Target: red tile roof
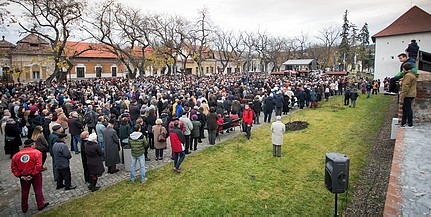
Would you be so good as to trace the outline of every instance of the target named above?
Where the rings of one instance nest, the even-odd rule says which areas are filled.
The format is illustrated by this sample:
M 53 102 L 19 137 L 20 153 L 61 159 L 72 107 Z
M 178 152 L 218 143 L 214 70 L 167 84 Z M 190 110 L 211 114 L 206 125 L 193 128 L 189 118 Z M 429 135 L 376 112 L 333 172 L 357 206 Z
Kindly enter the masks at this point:
M 85 51 L 77 56 L 79 58 L 108 58 L 110 59 L 117 58 L 117 56 L 109 51 L 106 45 L 101 44 L 97 43 L 81 42 L 76 42 L 68 41 L 69 42 L 66 42 L 65 52 L 64 50 L 65 55 L 71 56 L 75 55 L 80 52 Z
M 375 38 L 379 37 L 399 35 L 406 34 L 426 32 L 431 32 L 431 15 L 420 8 L 414 5 L 411 9 L 406 12 L 386 28 L 371 37 L 374 43 L 375 42 Z

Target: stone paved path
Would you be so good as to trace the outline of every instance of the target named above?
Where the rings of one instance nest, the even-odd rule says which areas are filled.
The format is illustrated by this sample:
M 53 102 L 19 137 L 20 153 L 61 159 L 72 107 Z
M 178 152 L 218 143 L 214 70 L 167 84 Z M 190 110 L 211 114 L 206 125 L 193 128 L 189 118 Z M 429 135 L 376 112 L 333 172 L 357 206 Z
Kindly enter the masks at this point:
M 10 158 L 4 154 L 4 140 L 1 138 L 0 143 L 0 216 L 29 216 L 37 212 L 36 203 L 33 190 L 30 191 L 29 200 L 29 209 L 27 214 L 22 213 L 21 208 L 20 186 L 19 179 L 14 176 L 10 170 Z M 77 186 L 76 190 L 64 191 L 64 189 L 56 190 L 56 185 L 53 178 L 52 167 L 52 160 L 49 154 L 44 166 L 48 168 L 48 170 L 43 172 L 43 190 L 45 201 L 50 203 L 48 208 L 52 208 L 70 200 L 90 193 L 84 180 L 80 153 L 79 155 L 72 154 L 71 164 L 72 184 Z M 112 185 L 121 181 L 129 178 L 129 172 L 126 172 L 123 164 L 118 164 L 117 168 L 121 170 L 115 174 L 109 174 L 106 171 L 99 180 L 98 183 L 102 188 L 108 186 Z M 146 172 L 172 162 L 170 158 L 171 149 L 168 143 L 168 149 L 164 151 L 164 161 L 155 161 L 155 154 L 154 150 L 149 150 L 149 157 L 152 161 L 146 162 Z M 220 136 L 220 141 L 217 138 L 216 144 L 220 142 L 228 140 L 236 136 L 241 133 L 238 126 L 235 131 Z M 198 151 L 199 151 L 209 146 L 207 138 L 202 140 L 203 142 L 198 145 Z M 68 135 L 66 144 L 70 144 L 70 135 Z M 253 129 L 262 126 L 262 125 L 254 125 Z M 263 121 L 263 114 L 259 119 Z M 273 114 L 273 120 L 276 118 Z

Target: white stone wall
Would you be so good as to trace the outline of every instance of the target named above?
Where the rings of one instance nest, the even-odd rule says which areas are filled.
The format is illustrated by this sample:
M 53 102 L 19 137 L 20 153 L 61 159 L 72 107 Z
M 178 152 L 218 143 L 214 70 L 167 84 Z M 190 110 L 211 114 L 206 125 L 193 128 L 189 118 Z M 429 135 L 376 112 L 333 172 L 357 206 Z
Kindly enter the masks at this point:
M 405 53 L 405 51 L 412 39 L 416 40 L 421 50 L 431 52 L 431 31 L 426 33 L 421 33 L 401 35 L 384 37 L 380 37 L 376 38 L 375 63 L 375 71 L 374 78 L 382 80 L 386 77 L 393 77 L 399 70 L 401 64 L 398 59 L 398 54 Z

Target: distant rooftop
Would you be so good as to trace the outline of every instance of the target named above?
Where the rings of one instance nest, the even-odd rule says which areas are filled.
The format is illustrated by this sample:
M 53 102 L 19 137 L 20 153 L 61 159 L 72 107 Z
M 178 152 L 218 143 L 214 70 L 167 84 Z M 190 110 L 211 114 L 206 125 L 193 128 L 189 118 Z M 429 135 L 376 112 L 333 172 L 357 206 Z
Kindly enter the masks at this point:
M 289 60 L 283 63 L 283 65 L 308 65 L 315 59 L 298 59 L 294 60 Z
M 414 5 L 411 9 L 406 12 L 391 24 L 387 27 L 371 37 L 374 43 L 375 42 L 375 38 L 380 37 L 399 35 L 416 33 L 427 32 L 431 32 L 431 15 L 420 8 Z

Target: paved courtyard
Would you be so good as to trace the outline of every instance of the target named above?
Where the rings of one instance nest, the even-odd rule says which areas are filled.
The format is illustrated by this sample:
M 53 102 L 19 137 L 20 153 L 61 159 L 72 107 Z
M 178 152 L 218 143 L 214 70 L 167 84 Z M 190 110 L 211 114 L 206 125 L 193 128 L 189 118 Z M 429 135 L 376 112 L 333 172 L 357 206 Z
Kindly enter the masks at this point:
M 0 142 L 0 201 L 0 216 L 29 216 L 37 212 L 36 203 L 33 190 L 30 191 L 29 202 L 29 209 L 26 214 L 22 213 L 20 200 L 20 186 L 19 179 L 14 176 L 10 170 L 10 164 L 11 160 L 4 153 L 4 149 L 3 139 Z M 50 203 L 47 209 L 55 207 L 67 201 L 90 193 L 84 180 L 82 163 L 80 154 L 76 155 L 72 154 L 71 164 L 72 184 L 77 186 L 77 189 L 66 191 L 64 189 L 56 190 L 56 184 L 53 177 L 52 166 L 52 160 L 49 154 L 44 166 L 49 169 L 43 172 L 43 190 L 45 201 Z M 108 174 L 105 167 L 105 172 L 99 180 L 98 183 L 102 188 L 119 182 L 129 178 L 129 172 L 126 172 L 123 164 L 118 164 L 117 168 L 121 170 L 115 174 Z M 168 148 L 164 152 L 164 159 L 161 161 L 155 161 L 155 150 L 149 150 L 149 158 L 152 160 L 146 162 L 146 171 L 151 170 L 173 162 L 170 158 L 171 149 L 168 142 Z M 220 140 L 216 139 L 216 144 L 234 137 L 241 133 L 239 127 L 236 127 L 235 131 L 226 134 L 220 135 Z M 198 151 L 210 146 L 207 138 L 202 140 L 203 143 L 198 144 Z M 66 144 L 70 144 L 70 135 L 68 135 Z M 255 128 L 263 125 L 254 125 Z M 263 120 L 263 116 L 259 119 Z

